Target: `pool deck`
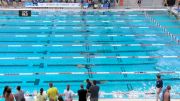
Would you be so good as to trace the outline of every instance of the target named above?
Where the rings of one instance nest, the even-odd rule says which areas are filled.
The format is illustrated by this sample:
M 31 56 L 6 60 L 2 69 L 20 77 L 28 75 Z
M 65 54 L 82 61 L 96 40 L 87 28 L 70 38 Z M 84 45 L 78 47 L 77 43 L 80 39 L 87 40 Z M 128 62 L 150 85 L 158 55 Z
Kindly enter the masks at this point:
M 138 8 L 128 9 L 124 8 L 116 9 L 72 9 L 70 8 L 66 9 L 54 8 L 56 9 L 52 8 L 12 8 L 14 7 L 8 8 L 0 7 L 0 10 L 33 10 L 37 11 L 35 10 L 40 11 L 46 10 L 44 11 L 50 10 L 57 11 L 55 10 L 68 11 L 155 11 L 164 10 L 165 11 L 169 9 L 165 8 L 160 9 L 162 8 L 158 9 L 160 8 L 157 9 L 153 9 L 143 8 Z

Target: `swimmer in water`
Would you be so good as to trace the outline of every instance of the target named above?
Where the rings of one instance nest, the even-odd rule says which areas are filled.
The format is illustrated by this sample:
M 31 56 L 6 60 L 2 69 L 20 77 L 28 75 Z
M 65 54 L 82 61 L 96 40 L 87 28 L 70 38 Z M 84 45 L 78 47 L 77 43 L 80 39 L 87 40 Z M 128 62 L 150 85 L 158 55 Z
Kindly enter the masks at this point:
M 92 55 L 90 56 L 95 55 L 94 53 L 84 52 L 80 52 L 81 55 Z
M 109 81 L 106 80 L 96 80 L 96 83 L 99 84 L 104 84 Z M 93 85 L 93 80 L 86 79 L 84 82 L 85 82 L 89 85 L 87 86 L 91 86 L 92 83 Z
M 83 68 L 90 69 L 92 65 L 93 66 L 94 65 L 84 64 L 85 65 L 81 64 L 78 64 L 77 67 L 79 68 Z

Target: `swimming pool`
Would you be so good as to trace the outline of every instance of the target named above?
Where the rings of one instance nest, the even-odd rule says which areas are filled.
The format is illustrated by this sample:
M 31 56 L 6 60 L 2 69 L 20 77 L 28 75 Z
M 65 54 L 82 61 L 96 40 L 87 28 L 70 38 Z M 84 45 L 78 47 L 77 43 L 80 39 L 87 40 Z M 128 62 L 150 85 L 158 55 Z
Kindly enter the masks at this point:
M 180 58 L 180 47 L 177 42 L 180 38 L 180 22 L 166 11 L 115 11 L 68 11 L 32 11 L 32 17 L 18 17 L 18 11 L 0 11 L 0 72 L 0 78 L 1 92 L 5 85 L 10 85 L 13 89 L 14 93 L 16 85 L 21 85 L 23 90 L 25 90 L 27 94 L 31 94 L 41 88 L 48 89 L 48 83 L 53 82 L 61 94 L 68 83 L 70 84 L 73 91 L 77 92 L 80 84 L 85 84 L 84 80 L 88 78 L 92 80 L 97 80 L 103 83 L 99 84 L 101 88 L 101 97 L 108 98 L 150 98 L 154 95 L 144 94 L 145 93 L 155 93 L 154 87 L 157 73 L 161 72 L 164 80 L 164 86 L 169 84 L 172 85 L 173 98 L 180 98 L 179 94 L 174 94 L 180 92 Z M 78 68 L 77 65 L 82 65 L 80 64 L 90 66 L 90 69 L 82 68 Z M 131 95 L 134 93 L 141 93 L 143 94 Z M 130 93 L 128 94 L 116 94 L 116 93 Z

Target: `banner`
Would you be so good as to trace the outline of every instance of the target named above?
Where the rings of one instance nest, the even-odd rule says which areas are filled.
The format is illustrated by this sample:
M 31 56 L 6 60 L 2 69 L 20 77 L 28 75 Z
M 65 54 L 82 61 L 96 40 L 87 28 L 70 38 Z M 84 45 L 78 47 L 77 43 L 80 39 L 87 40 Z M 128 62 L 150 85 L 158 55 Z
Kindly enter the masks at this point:
M 28 4 L 30 5 L 26 4 L 25 7 L 55 7 L 68 8 L 80 8 L 81 7 L 81 3 L 38 3 L 35 5 L 34 5 L 30 4 L 32 5 Z

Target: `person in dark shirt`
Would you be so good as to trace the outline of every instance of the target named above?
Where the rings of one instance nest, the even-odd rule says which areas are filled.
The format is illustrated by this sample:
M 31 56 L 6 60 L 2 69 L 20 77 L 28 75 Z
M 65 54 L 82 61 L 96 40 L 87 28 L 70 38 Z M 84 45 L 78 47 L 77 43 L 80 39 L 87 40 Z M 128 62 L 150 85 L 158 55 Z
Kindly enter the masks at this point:
M 90 101 L 98 101 L 99 93 L 100 87 L 96 85 L 96 80 L 93 80 L 93 85 L 90 87 L 89 92 L 91 93 L 90 97 Z
M 58 101 L 64 101 L 63 97 L 60 95 L 58 97 Z
M 17 94 L 14 95 L 14 96 L 16 100 L 17 101 L 25 101 L 24 93 L 21 89 L 21 86 L 17 86 L 16 90 L 17 88 Z
M 89 90 L 92 85 L 89 79 L 86 79 L 86 84 L 87 82 L 86 89 Z
M 138 0 L 137 3 L 140 8 L 141 6 L 142 0 Z
M 158 101 L 159 97 L 160 99 L 159 94 L 161 93 L 163 86 L 163 81 L 161 80 L 161 76 L 159 75 L 157 75 L 156 86 L 156 92 L 157 96 L 156 97 L 156 101 Z
M 86 87 L 87 93 L 87 97 L 89 100 L 90 94 L 89 90 L 92 85 L 91 81 L 88 79 L 86 79 L 86 83 L 87 83 Z
M 3 92 L 3 97 L 5 97 L 7 89 L 9 88 L 9 86 L 5 86 Z
M 79 101 L 87 101 L 87 96 L 86 98 L 87 94 L 87 90 L 85 90 L 83 85 L 80 85 L 80 90 L 78 90 Z

